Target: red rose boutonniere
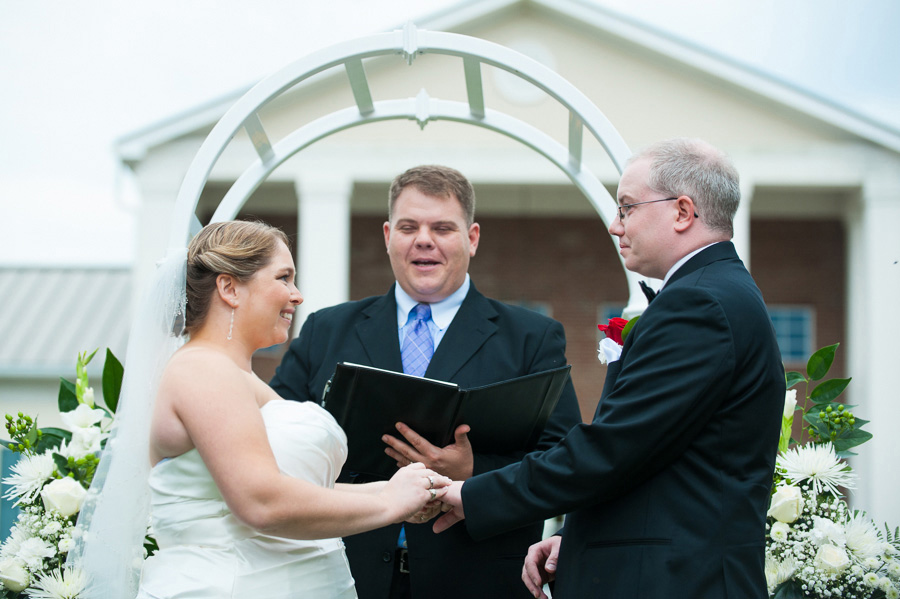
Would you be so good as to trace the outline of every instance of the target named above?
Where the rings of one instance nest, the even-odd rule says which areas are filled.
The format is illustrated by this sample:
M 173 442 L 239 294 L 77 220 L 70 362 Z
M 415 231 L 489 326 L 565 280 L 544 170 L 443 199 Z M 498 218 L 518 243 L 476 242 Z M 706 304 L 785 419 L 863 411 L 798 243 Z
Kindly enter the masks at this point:
M 615 317 L 608 320 L 608 324 L 599 324 L 598 328 L 605 333 L 606 337 L 600 343 L 598 349 L 598 357 L 602 364 L 607 364 L 613 362 L 619 359 L 625 339 L 639 317 L 628 320 L 621 318 Z
M 615 317 L 610 319 L 606 325 L 602 324 L 598 325 L 599 330 L 605 333 L 606 337 L 611 339 L 619 345 L 624 345 L 623 330 L 629 321 L 622 318 Z

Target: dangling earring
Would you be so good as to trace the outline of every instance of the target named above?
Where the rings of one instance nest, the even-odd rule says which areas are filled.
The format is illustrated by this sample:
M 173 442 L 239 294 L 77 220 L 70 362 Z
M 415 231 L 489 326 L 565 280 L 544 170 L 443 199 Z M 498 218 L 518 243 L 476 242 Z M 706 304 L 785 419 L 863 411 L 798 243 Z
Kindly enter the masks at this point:
M 227 340 L 232 340 L 233 327 L 234 323 L 234 316 L 235 310 L 233 307 L 232 310 L 230 324 L 229 329 L 227 337 Z

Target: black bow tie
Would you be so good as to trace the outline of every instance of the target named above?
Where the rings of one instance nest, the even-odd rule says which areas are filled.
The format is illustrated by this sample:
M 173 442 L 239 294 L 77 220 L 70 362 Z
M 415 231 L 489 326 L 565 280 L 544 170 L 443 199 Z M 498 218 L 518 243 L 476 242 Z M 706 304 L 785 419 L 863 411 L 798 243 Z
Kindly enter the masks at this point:
M 643 281 L 639 281 L 639 285 L 646 298 L 647 298 L 648 304 L 653 301 L 657 294 L 652 288 Z

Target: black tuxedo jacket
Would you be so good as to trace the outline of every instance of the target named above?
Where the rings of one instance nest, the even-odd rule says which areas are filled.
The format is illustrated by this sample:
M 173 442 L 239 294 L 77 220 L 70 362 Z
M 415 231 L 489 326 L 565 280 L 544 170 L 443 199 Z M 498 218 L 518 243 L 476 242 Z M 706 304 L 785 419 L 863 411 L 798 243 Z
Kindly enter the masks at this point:
M 467 529 L 474 538 L 484 538 L 558 512 L 569 512 L 562 535 L 554 599 L 615 598 L 765 598 L 764 529 L 785 394 L 785 377 L 773 329 L 761 294 L 730 243 L 717 243 L 694 256 L 675 273 L 629 333 L 620 359 L 610 364 L 601 400 L 591 423 L 577 426 L 554 449 L 524 457 L 521 463 L 468 480 L 462 487 Z
M 511 306 L 482 296 L 473 285 L 437 348 L 424 376 L 454 382 L 464 387 L 477 386 L 566 365 L 564 330 L 558 322 L 523 308 Z M 269 384 L 284 398 L 320 402 L 323 390 L 337 363 L 345 361 L 402 372 L 394 288 L 385 295 L 345 303 L 310 314 Z M 413 596 L 433 599 L 467 597 L 530 597 L 520 578 L 523 560 L 529 545 L 541 539 L 542 523 L 524 521 L 519 528 L 476 544 L 462 526 L 438 536 L 431 531 L 431 523 L 406 526 Z M 343 539 L 360 599 L 386 599 L 395 566 L 393 562 L 400 524 Z M 582 420 L 571 380 L 567 385 L 538 445 L 539 450 L 549 448 Z M 474 455 L 474 474 L 490 471 L 521 460 L 524 453 L 512 455 Z M 349 473 L 343 472 L 338 481 L 355 482 Z

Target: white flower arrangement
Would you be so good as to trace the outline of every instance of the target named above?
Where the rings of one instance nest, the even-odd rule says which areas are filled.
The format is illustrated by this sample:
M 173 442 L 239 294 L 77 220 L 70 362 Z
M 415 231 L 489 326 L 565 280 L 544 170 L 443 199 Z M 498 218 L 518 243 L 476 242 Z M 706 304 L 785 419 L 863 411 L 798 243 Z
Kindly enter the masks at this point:
M 851 511 L 842 494 L 842 489 L 854 489 L 856 476 L 844 459 L 852 448 L 871 438 L 871 434 L 859 429 L 866 421 L 855 418 L 849 407 L 834 401 L 846 387 L 850 379 L 831 379 L 819 383 L 805 399 L 804 407 L 797 408 L 796 389 L 789 389 L 786 395 L 781 437 L 774 478 L 775 483 L 768 513 L 765 566 L 769 596 L 778 599 L 849 597 L 861 599 L 900 599 L 900 529 L 880 531 L 865 513 Z M 831 366 L 837 344 L 815 352 L 807 364 L 807 377 L 793 371 L 786 375 L 788 387 L 823 379 Z M 794 415 L 797 410 L 803 412 L 803 442 L 796 442 L 791 436 Z
M 0 548 L 0 598 L 27 597 L 31 599 L 76 599 L 85 587 L 86 581 L 82 573 L 68 569 L 64 565 L 68 552 L 74 546 L 75 523 L 99 461 L 98 455 L 111 427 L 122 381 L 123 368 L 113 354 L 107 350 L 103 373 L 103 390 L 107 408 L 95 405 L 93 389 L 89 385 L 86 367 L 96 353 L 78 355 L 76 384 L 61 379 L 59 406 L 62 421 L 69 430 L 53 428 L 38 429 L 36 420 L 20 412 L 17 417 L 6 415 L 6 427 L 12 440 L 3 444 L 21 455 L 12 469 L 13 474 L 2 481 L 9 487 L 4 497 L 15 500 L 20 512 L 10 534 Z

